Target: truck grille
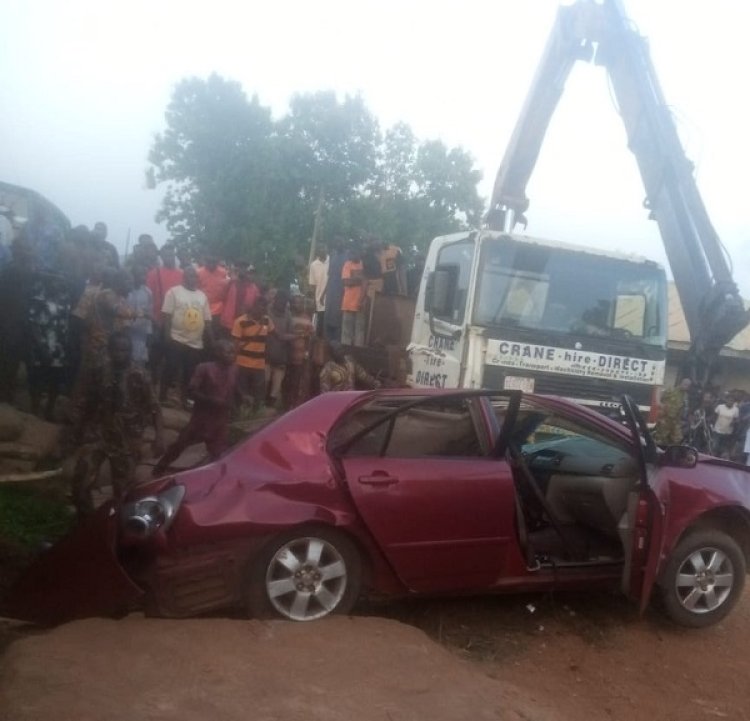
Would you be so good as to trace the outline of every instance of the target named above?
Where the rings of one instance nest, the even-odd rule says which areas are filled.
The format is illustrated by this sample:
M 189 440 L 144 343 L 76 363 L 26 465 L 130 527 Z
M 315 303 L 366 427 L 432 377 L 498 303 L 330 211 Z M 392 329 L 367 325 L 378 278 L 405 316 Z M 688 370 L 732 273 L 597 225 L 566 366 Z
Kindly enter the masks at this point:
M 650 406 L 652 387 L 644 384 L 558 374 L 548 374 L 539 372 L 504 370 L 498 366 L 486 365 L 484 371 L 484 387 L 503 389 L 505 375 L 515 375 L 533 378 L 535 382 L 535 393 L 579 399 L 589 399 L 595 401 L 618 401 L 623 394 L 628 394 L 639 406 Z

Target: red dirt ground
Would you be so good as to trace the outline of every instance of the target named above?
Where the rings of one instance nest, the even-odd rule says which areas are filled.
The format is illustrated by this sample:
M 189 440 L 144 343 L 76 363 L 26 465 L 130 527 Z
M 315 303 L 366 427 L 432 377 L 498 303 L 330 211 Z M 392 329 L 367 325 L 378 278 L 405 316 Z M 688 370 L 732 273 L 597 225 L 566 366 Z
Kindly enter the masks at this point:
M 750 718 L 750 591 L 726 621 L 701 632 L 676 628 L 654 611 L 641 620 L 625 602 L 613 596 L 532 596 L 362 605 L 357 617 L 302 624 L 212 618 L 162 622 L 135 616 L 119 621 L 95 619 L 73 623 L 45 633 L 12 632 L 18 637 L 3 657 L 0 680 L 0 718 L 9 721 L 163 720 L 234 719 L 305 721 L 349 719 L 396 721 L 408 720 L 505 719 L 512 721 L 557 721 L 604 720 L 693 721 L 722 718 L 738 721 Z

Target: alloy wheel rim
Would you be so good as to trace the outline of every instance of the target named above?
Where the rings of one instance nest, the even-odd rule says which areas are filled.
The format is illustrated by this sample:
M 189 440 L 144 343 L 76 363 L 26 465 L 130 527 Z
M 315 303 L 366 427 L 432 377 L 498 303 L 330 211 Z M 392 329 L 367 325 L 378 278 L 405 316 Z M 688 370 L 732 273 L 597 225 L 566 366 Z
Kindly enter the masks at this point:
M 343 558 L 337 549 L 326 540 L 314 537 L 303 537 L 286 543 L 276 551 L 268 566 L 265 584 L 267 595 L 272 605 L 283 616 L 294 621 L 306 621 L 320 618 L 334 611 L 345 594 L 347 583 L 347 569 Z
M 726 553 L 719 549 L 711 547 L 705 547 L 691 552 L 680 565 L 675 582 L 675 587 L 678 599 L 683 608 L 692 613 L 703 614 L 714 611 L 724 604 L 731 593 L 734 583 L 734 572 L 733 565 Z

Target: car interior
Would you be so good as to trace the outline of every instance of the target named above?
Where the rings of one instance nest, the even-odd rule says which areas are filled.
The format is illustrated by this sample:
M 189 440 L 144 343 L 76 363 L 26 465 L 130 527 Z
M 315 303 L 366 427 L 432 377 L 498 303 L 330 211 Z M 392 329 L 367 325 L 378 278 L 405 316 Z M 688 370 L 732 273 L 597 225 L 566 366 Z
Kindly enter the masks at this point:
M 519 504 L 518 513 L 519 533 L 529 561 L 544 564 L 618 563 L 623 560 L 629 536 L 628 507 L 629 496 L 639 483 L 639 465 L 629 448 L 619 445 L 611 438 L 576 421 L 524 401 L 519 410 L 507 451 L 513 470 Z

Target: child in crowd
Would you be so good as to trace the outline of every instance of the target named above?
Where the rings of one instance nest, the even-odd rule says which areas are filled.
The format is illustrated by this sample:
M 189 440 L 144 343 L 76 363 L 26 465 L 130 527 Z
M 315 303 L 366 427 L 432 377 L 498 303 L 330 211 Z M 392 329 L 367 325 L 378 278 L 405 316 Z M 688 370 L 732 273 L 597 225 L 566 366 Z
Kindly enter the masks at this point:
M 154 477 L 163 474 L 170 464 L 176 460 L 187 447 L 201 442 L 205 443 L 209 456 L 213 460 L 219 457 L 228 447 L 228 434 L 231 411 L 234 403 L 237 386 L 238 367 L 235 363 L 235 351 L 233 343 L 227 340 L 222 340 L 215 343 L 216 360 L 198 364 L 188 386 L 188 394 L 195 404 L 188 424 L 180 433 L 177 439 L 166 451 L 153 469 Z
M 297 295 L 292 298 L 290 306 L 291 320 L 291 337 L 289 359 L 285 389 L 285 404 L 287 408 L 292 408 L 304 402 L 309 397 L 310 377 L 310 351 L 314 328 L 312 319 L 315 306 L 310 307 L 306 306 L 306 300 L 302 295 Z
M 245 398 L 251 400 L 255 411 L 261 408 L 265 400 L 266 378 L 266 346 L 268 337 L 274 330 L 273 323 L 267 314 L 268 305 L 264 296 L 258 296 L 245 314 L 241 316 L 235 321 L 231 334 L 235 340 L 236 355 L 236 363 L 238 367 L 238 381 L 241 392 Z

